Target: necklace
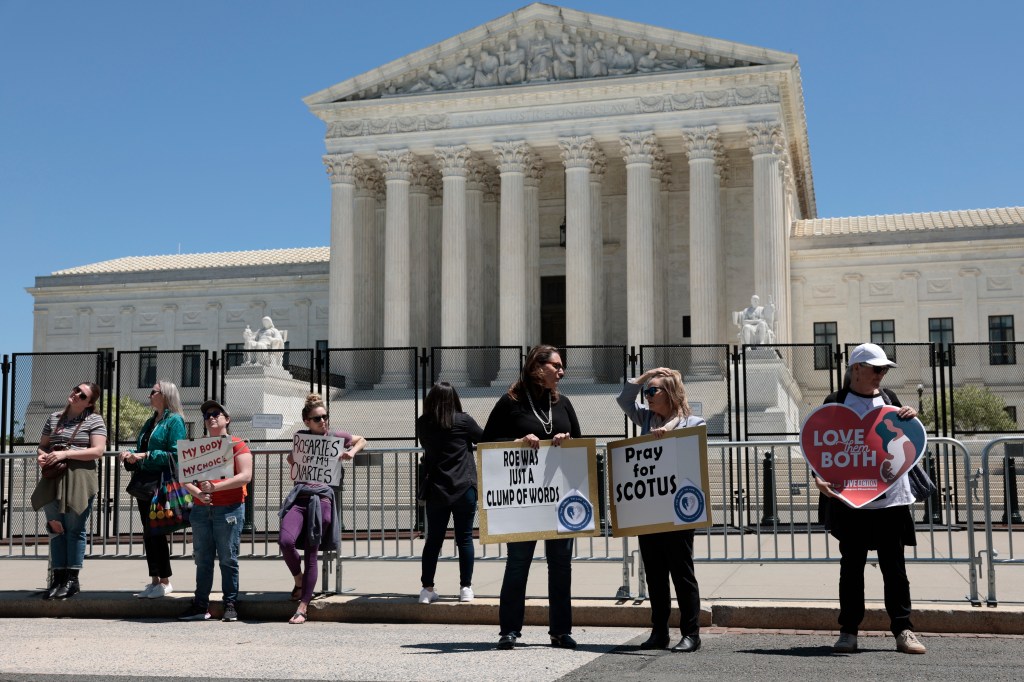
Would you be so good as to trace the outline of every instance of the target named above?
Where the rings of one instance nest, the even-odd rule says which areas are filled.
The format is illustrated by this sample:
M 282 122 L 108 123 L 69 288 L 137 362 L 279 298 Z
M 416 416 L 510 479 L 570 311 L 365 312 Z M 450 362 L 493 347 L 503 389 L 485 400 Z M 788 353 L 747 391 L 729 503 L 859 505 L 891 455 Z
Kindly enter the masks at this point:
M 546 435 L 551 435 L 553 430 L 553 423 L 550 391 L 548 394 L 548 404 L 547 419 L 545 420 L 543 416 L 535 408 L 529 388 L 526 388 L 526 394 L 533 413 L 540 423 Z

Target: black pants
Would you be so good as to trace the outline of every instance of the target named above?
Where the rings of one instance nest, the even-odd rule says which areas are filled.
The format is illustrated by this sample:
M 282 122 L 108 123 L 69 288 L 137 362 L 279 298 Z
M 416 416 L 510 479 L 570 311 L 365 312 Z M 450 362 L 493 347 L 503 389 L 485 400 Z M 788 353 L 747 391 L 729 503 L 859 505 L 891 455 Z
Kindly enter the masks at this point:
M 501 635 L 512 633 L 521 634 L 524 619 L 526 591 L 529 571 L 537 541 L 508 542 L 506 565 L 500 596 L 499 617 Z M 571 564 L 573 543 L 571 539 L 544 540 L 548 574 L 549 633 L 554 636 L 571 633 L 572 627 L 571 594 Z
M 911 602 L 908 577 L 906 572 L 903 541 L 895 534 L 875 538 L 873 542 L 877 547 L 878 563 L 883 577 L 885 607 L 890 619 L 890 628 L 894 636 L 907 629 L 914 629 L 910 620 Z M 840 631 L 856 635 L 865 613 L 864 594 L 864 571 L 869 551 L 865 543 L 856 538 L 840 540 L 841 559 L 839 592 L 840 602 L 840 613 L 839 617 Z
M 136 498 L 137 506 L 139 510 L 142 523 L 145 551 L 148 568 L 148 573 L 151 577 L 155 576 L 162 579 L 169 578 L 172 574 L 170 559 L 170 549 L 168 537 L 163 535 L 149 535 L 147 531 L 150 502 Z
M 661 634 L 668 634 L 671 603 L 669 583 L 670 576 L 675 589 L 680 615 L 679 625 L 682 635 L 699 634 L 700 596 L 693 563 L 694 530 L 680 530 L 638 536 L 639 546 L 644 564 L 651 606 L 652 631 Z

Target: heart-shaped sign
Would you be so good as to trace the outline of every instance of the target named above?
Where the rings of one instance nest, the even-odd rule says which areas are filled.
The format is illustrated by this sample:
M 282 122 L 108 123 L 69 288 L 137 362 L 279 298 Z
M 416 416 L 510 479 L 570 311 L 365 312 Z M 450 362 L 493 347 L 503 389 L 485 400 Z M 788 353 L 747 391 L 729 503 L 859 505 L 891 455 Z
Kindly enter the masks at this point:
M 862 417 L 849 407 L 839 404 L 826 404 L 813 411 L 805 420 L 800 432 L 801 449 L 809 465 L 818 477 L 831 483 L 838 496 L 851 507 L 860 508 L 883 494 L 916 464 L 926 451 L 927 437 L 923 424 L 916 418 L 902 419 L 897 416 L 898 408 L 889 405 L 875 408 Z

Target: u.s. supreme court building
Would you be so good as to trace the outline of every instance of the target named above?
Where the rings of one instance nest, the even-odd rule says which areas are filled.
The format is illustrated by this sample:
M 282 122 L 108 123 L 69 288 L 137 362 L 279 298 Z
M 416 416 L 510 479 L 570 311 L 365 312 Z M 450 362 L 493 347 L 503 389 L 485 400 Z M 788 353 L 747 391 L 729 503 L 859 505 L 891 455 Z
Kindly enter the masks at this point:
M 325 122 L 325 163 L 331 196 L 330 248 L 124 258 L 64 270 L 36 278 L 34 351 L 226 348 L 269 315 L 293 348 L 331 348 L 568 345 L 739 344 L 737 313 L 749 305 L 752 294 L 772 310 L 771 331 L 777 344 L 823 342 L 1012 341 L 1024 308 L 1024 208 L 1006 208 L 844 218 L 818 217 L 798 56 L 542 4 L 534 4 L 306 97 L 310 112 Z

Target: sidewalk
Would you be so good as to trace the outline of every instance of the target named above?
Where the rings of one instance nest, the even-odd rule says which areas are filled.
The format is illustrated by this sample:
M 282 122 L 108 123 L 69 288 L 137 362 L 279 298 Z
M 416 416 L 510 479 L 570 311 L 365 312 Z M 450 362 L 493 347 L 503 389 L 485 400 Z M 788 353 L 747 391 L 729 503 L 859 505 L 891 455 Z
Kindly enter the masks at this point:
M 474 587 L 477 597 L 472 603 L 458 603 L 458 562 L 441 561 L 435 581 L 442 600 L 430 605 L 418 605 L 419 564 L 410 561 L 354 560 L 343 563 L 342 594 L 315 598 L 309 610 L 313 621 L 479 624 L 494 624 L 497 632 L 497 609 L 504 561 L 478 561 L 475 566 Z M 838 564 L 753 564 L 697 562 L 696 571 L 702 592 L 702 626 L 813 630 L 837 630 Z M 47 573 L 45 558 L 37 559 L 0 559 L 0 617 L 174 618 L 186 609 L 194 587 L 195 571 L 191 560 L 173 561 L 175 594 L 164 599 L 142 600 L 131 597 L 148 582 L 144 559 L 87 559 L 81 575 L 83 593 L 65 602 L 47 602 L 38 597 Z M 967 565 L 908 564 L 916 631 L 1024 635 L 1024 581 L 1001 579 L 999 607 L 969 605 Z M 573 594 L 587 596 L 574 599 L 574 622 L 579 625 L 649 627 L 650 610 L 647 602 L 615 599 L 615 588 L 623 582 L 621 564 L 578 561 L 573 562 Z M 243 620 L 286 621 L 295 608 L 287 597 L 293 583 L 282 559 L 243 559 L 241 565 L 241 596 L 238 609 Z M 889 624 L 882 605 L 881 573 L 870 562 L 865 571 L 868 610 L 862 630 L 886 631 Z M 528 586 L 526 624 L 547 624 L 545 562 L 535 561 Z M 630 579 L 635 594 L 638 580 Z M 219 586 L 219 574 L 215 572 L 215 588 Z M 985 580 L 980 577 L 983 598 Z

